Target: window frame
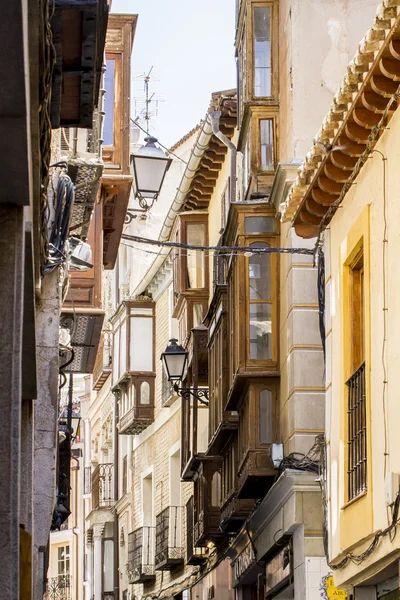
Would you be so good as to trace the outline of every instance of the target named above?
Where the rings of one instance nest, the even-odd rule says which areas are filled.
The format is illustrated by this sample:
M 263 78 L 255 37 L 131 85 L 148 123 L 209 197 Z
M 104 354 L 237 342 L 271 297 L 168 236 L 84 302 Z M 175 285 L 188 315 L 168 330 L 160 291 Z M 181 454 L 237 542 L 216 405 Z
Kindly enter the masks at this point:
M 239 120 L 241 123 L 245 110 L 246 104 L 254 102 L 267 102 L 271 103 L 278 102 L 279 78 L 279 27 L 278 4 L 272 0 L 247 0 L 243 12 L 239 21 L 236 38 L 236 47 L 238 52 L 239 70 L 238 86 L 240 101 L 240 111 Z M 255 63 L 254 48 L 254 8 L 270 8 L 271 48 L 271 91 L 270 95 L 260 96 L 256 96 L 254 87 L 255 83 L 254 68 Z
M 131 67 L 132 25 L 122 18 L 114 15 L 113 22 L 109 22 L 106 40 L 105 56 L 109 60 L 115 59 L 114 94 L 114 139 L 112 145 L 102 145 L 102 157 L 105 164 L 105 173 L 129 174 L 130 170 L 129 132 L 130 128 L 130 103 L 129 94 L 131 75 Z
M 250 257 L 238 257 L 242 262 L 241 268 L 242 274 L 240 280 L 244 288 L 245 308 L 244 322 L 246 327 L 245 365 L 247 370 L 259 370 L 259 365 L 268 365 L 273 368 L 277 368 L 279 357 L 278 347 L 279 325 L 279 304 L 278 300 L 279 290 L 279 258 L 278 253 L 270 253 L 271 277 L 271 300 L 262 299 L 258 301 L 250 299 L 250 280 L 249 271 Z M 263 359 L 255 359 L 250 357 L 250 307 L 255 304 L 269 304 L 271 307 L 271 325 L 272 329 L 271 338 L 271 358 Z M 243 245 L 250 246 L 255 243 L 265 243 L 272 247 L 278 247 L 278 240 L 275 234 L 246 234 L 243 238 Z M 240 322 L 244 320 L 239 318 Z

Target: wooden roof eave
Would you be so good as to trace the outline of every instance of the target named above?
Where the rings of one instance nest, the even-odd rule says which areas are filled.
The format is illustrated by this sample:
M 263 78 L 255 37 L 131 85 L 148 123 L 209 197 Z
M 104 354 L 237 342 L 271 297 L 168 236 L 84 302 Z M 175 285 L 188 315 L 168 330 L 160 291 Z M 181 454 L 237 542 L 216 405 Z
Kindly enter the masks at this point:
M 316 146 L 308 155 L 305 163 L 299 170 L 297 179 L 292 189 L 286 215 L 292 218 L 297 233 L 303 237 L 315 237 L 318 233 L 321 221 L 331 206 L 339 197 L 359 158 L 366 148 L 371 130 L 380 120 L 393 94 L 391 92 L 400 84 L 400 18 L 396 12 L 396 18 L 387 34 L 383 31 L 375 31 L 375 38 L 370 41 L 368 51 L 372 47 L 376 48 L 375 52 L 362 52 L 362 47 L 348 72 L 346 78 L 348 90 L 345 86 L 335 95 L 334 104 L 322 127 L 317 141 L 321 144 L 319 155 Z M 322 144 L 331 144 L 335 150 L 325 153 Z M 388 121 L 394 112 L 389 111 Z M 394 6 L 388 9 L 392 15 Z M 338 114 L 343 118 L 338 121 Z M 326 220 L 325 226 L 330 222 Z

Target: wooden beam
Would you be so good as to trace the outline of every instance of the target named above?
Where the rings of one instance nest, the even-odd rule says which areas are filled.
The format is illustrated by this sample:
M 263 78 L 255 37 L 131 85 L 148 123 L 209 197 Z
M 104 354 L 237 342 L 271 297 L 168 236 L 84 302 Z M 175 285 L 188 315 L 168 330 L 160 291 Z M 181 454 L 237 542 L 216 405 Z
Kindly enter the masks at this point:
M 372 129 L 374 127 L 379 123 L 381 116 L 365 108 L 354 107 L 353 116 L 355 122 L 360 126 L 364 127 L 368 129 Z
M 375 113 L 380 114 L 384 112 L 386 108 L 388 103 L 387 99 L 372 91 L 370 92 L 366 92 L 362 93 L 361 98 L 362 103 L 365 108 Z
M 350 174 L 350 173 L 342 169 L 335 166 L 332 163 L 328 162 L 324 166 L 324 171 L 326 176 L 333 181 L 344 183 L 346 182 Z
M 383 76 L 373 76 L 370 81 L 371 87 L 374 92 L 386 98 L 390 98 L 396 91 L 398 86 L 393 80 Z
M 359 157 L 363 153 L 365 149 L 365 145 L 355 143 L 350 140 L 345 136 L 341 136 L 339 139 L 338 144 L 342 153 L 349 156 L 355 157 Z
M 400 81 L 400 61 L 392 58 L 382 58 L 379 63 L 379 66 L 383 75 L 395 81 Z
M 318 203 L 324 206 L 330 207 L 328 206 L 330 206 L 336 201 L 339 196 L 339 194 L 329 194 L 325 192 L 324 192 L 319 188 L 313 188 L 311 191 L 312 198 Z
M 330 158 L 333 165 L 337 167 L 346 171 L 352 171 L 356 164 L 358 159 L 355 157 L 348 156 L 337 150 L 335 150 L 330 153 Z
M 325 193 L 330 194 L 339 195 L 341 192 L 343 187 L 343 183 L 338 183 L 331 180 L 326 177 L 322 176 L 318 177 L 318 184 L 322 191 L 327 192 Z
M 316 202 L 309 196 L 308 196 L 305 202 L 305 206 L 306 208 L 309 213 L 315 216 L 320 217 L 324 216 L 327 210 L 327 208 Z
M 369 131 L 363 127 L 361 127 L 355 123 L 348 122 L 345 126 L 345 132 L 347 136 L 351 141 L 362 144 L 363 143 L 367 143 L 369 134 Z

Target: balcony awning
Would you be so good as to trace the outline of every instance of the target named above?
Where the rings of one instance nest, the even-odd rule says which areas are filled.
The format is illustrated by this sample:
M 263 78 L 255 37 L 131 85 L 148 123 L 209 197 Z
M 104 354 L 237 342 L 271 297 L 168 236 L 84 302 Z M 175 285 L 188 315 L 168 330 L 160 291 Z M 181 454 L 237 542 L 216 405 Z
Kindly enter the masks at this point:
M 79 313 L 69 309 L 64 308 L 61 315 L 60 325 L 70 330 L 71 334 L 71 346 L 74 352 L 74 357 L 72 361 L 64 370 L 65 373 L 92 373 L 94 368 L 105 313 L 102 309 L 87 308 L 89 309 L 80 308 Z
M 68 173 L 75 187 L 75 199 L 72 212 L 69 231 L 70 235 L 86 241 L 88 233 L 91 217 L 97 197 L 100 186 L 104 165 L 100 158 L 88 155 L 88 157 L 69 158 L 67 162 L 68 166 Z
M 55 50 L 55 63 L 52 80 L 51 121 L 52 128 L 57 128 L 61 126 L 89 128 L 92 126 L 93 112 L 98 100 L 108 17 L 108 0 L 55 0 L 51 24 L 53 43 Z

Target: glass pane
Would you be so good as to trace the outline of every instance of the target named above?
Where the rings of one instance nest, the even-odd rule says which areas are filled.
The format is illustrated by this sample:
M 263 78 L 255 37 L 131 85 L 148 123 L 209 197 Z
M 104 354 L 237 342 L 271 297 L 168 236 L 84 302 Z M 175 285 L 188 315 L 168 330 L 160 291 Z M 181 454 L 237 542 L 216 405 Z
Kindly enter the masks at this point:
M 204 255 L 203 251 L 196 251 L 192 250 L 187 252 L 187 288 L 203 288 L 205 284 Z M 186 227 L 186 244 L 204 246 L 205 244 L 205 225 L 197 223 L 188 223 Z
M 260 392 L 260 398 L 259 400 L 260 404 L 259 408 L 260 426 L 260 443 L 272 443 L 272 391 L 265 389 Z
M 254 94 L 256 97 L 265 96 L 271 96 L 271 40 L 270 21 L 271 11 L 270 7 L 254 7 Z
M 276 222 L 275 217 L 245 217 L 245 221 L 244 228 L 245 233 L 275 233 L 275 226 Z
M 120 375 L 119 368 L 119 364 L 120 342 L 120 329 L 121 328 L 117 329 L 114 335 L 113 344 L 113 378 L 114 384 L 118 380 Z
M 115 101 L 114 97 L 115 93 L 115 60 L 106 59 L 106 70 L 104 79 L 104 83 L 106 92 L 104 98 L 104 109 L 105 113 L 103 129 L 103 135 L 104 141 L 103 143 L 105 146 L 114 144 L 114 107 Z
M 114 572 L 113 557 L 113 549 L 114 545 L 112 540 L 104 540 L 103 544 L 103 592 L 110 592 L 114 591 L 113 572 Z
M 121 324 L 120 333 L 120 366 L 119 370 L 120 376 L 127 371 L 126 359 L 127 351 L 126 347 L 127 339 L 127 324 L 126 320 Z
M 267 300 L 271 299 L 271 255 L 266 253 L 251 256 L 248 260 L 250 295 L 250 300 Z M 250 245 L 249 248 L 264 248 L 269 247 L 269 244 L 259 242 Z
M 142 382 L 140 389 L 140 402 L 143 406 L 143 404 L 147 405 L 150 404 L 150 386 L 148 382 Z
M 260 129 L 261 151 L 261 170 L 274 170 L 274 151 L 273 128 L 273 123 L 272 119 L 264 119 L 260 121 Z
M 268 304 L 251 304 L 250 307 L 250 359 L 259 360 L 267 360 L 272 358 L 272 307 Z
M 130 371 L 138 372 L 139 371 L 153 371 L 153 319 L 145 317 L 131 317 L 130 359 Z

